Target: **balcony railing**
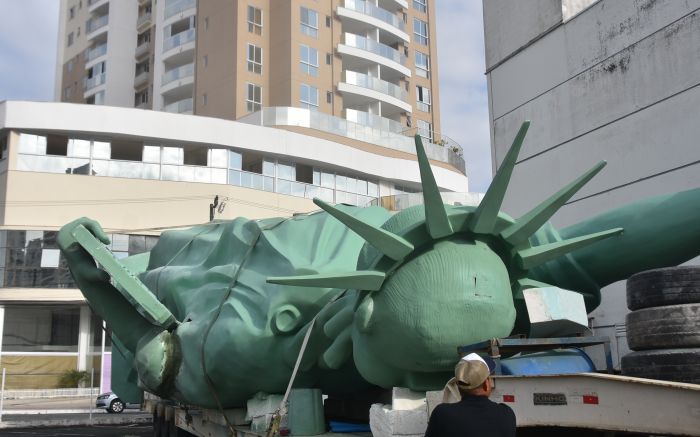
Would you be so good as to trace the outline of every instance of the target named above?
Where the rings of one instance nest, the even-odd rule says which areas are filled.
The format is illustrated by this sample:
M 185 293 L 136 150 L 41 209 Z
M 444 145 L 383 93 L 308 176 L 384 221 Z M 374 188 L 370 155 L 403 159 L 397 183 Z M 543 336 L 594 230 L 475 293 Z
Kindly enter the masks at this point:
M 181 32 L 174 35 L 166 39 L 163 44 L 163 51 L 165 52 L 172 49 L 193 41 L 195 40 L 196 34 L 196 29 L 192 28 L 185 31 Z
M 187 98 L 167 105 L 163 108 L 165 112 L 176 113 L 182 113 L 191 112 L 193 108 L 193 98 Z
M 147 71 L 143 71 L 141 72 L 135 76 L 134 83 L 134 87 L 139 87 L 147 81 L 149 77 L 150 73 Z
M 85 92 L 96 87 L 100 85 L 105 84 L 106 80 L 106 73 L 102 73 L 90 78 L 85 78 L 84 85 Z
M 190 63 L 173 69 L 168 71 L 163 75 L 162 80 L 162 85 L 165 85 L 176 80 L 182 79 L 188 77 L 194 76 L 194 63 Z
M 105 43 L 98 46 L 87 51 L 86 58 L 88 62 L 98 58 L 106 54 L 107 50 L 107 44 Z
M 147 12 L 142 15 L 139 16 L 137 20 L 137 28 L 139 28 L 144 24 L 151 21 L 152 16 L 151 12 Z
M 167 2 L 164 12 L 164 18 L 167 19 L 172 16 L 183 11 L 188 9 L 195 8 L 196 4 L 196 0 L 176 0 Z
M 327 114 L 302 108 L 282 107 L 268 107 L 239 119 L 239 122 L 269 127 L 286 126 L 295 126 L 313 129 L 357 140 L 408 153 L 415 154 L 415 145 L 413 137 L 415 129 L 396 132 L 398 126 L 392 123 L 373 123 L 373 125 L 365 125 Z M 449 163 L 464 173 L 465 169 L 465 164 L 460 145 L 450 139 L 446 144 L 435 144 L 423 141 L 428 158 Z M 440 138 L 444 140 L 449 138 L 441 134 Z
M 93 32 L 107 25 L 108 23 L 109 15 L 105 15 L 91 20 L 89 20 L 86 24 L 86 32 L 89 33 Z
M 389 132 L 398 133 L 402 132 L 405 128 L 403 124 L 397 121 L 366 112 L 350 109 L 345 109 L 345 118 L 349 121 L 365 126 L 367 126 Z
M 392 13 L 366 1 L 362 0 L 345 0 L 344 6 L 348 9 L 365 14 L 383 21 L 392 26 L 404 31 L 405 27 L 404 22 Z
M 375 77 L 352 71 L 343 71 L 343 81 L 349 84 L 373 90 L 396 98 L 404 102 L 408 99 L 408 92 L 403 88 L 390 82 L 384 81 Z
M 344 43 L 349 46 L 365 50 L 381 56 L 405 66 L 406 64 L 406 56 L 397 50 L 387 45 L 378 42 L 374 40 L 350 33 L 344 33 Z
M 135 57 L 138 58 L 149 52 L 150 48 L 150 41 L 146 41 L 137 46 L 137 47 L 135 51 Z

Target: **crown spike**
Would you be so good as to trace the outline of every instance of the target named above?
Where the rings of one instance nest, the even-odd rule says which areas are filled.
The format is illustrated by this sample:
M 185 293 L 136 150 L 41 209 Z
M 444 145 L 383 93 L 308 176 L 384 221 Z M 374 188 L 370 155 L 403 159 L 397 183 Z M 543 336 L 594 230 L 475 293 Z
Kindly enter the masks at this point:
M 313 202 L 355 232 L 361 237 L 380 251 L 392 259 L 397 261 L 403 259 L 414 249 L 413 245 L 401 237 L 395 235 L 385 230 L 366 223 L 328 204 L 317 198 L 313 198 Z
M 584 247 L 601 240 L 617 235 L 623 232 L 623 228 L 616 228 L 582 236 L 549 244 L 528 248 L 517 252 L 516 259 L 521 268 L 527 270 L 578 249 Z
M 277 277 L 271 277 L 267 278 L 266 282 L 274 284 L 310 287 L 347 289 L 353 289 L 375 291 L 380 289 L 386 276 L 384 273 L 375 271 L 355 271 L 351 272 L 324 274 L 319 274 L 299 276 Z
M 506 156 L 500 166 L 483 199 L 474 214 L 469 226 L 473 232 L 487 234 L 493 232 L 497 217 L 510 181 L 511 176 L 515 165 L 523 142 L 530 125 L 530 121 L 525 121 L 521 126 Z
M 436 239 L 448 236 L 454 233 L 452 226 L 450 222 L 438 187 L 431 169 L 429 161 L 422 143 L 421 135 L 415 135 L 416 152 L 418 161 L 422 186 L 425 211 L 426 224 L 428 231 L 432 238 Z
M 514 223 L 501 232 L 501 236 L 511 244 L 516 245 L 520 244 L 524 242 L 553 216 L 565 203 L 606 165 L 606 161 L 601 161 L 588 171 L 578 178 L 570 183 L 545 201 L 520 218 Z

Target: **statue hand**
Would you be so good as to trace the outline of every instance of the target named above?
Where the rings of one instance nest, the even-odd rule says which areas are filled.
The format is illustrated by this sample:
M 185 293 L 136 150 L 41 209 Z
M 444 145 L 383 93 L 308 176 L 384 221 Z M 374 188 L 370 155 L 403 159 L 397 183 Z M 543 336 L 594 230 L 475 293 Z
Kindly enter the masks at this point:
M 110 240 L 101 227 L 97 222 L 86 217 L 82 217 L 69 223 L 62 227 L 57 236 L 57 243 L 68 262 L 71 271 L 78 285 L 89 283 L 109 281 L 109 277 L 106 272 L 98 268 L 92 256 L 78 243 L 73 235 L 73 231 L 79 226 L 83 226 L 94 235 L 97 239 L 105 244 L 109 244 Z

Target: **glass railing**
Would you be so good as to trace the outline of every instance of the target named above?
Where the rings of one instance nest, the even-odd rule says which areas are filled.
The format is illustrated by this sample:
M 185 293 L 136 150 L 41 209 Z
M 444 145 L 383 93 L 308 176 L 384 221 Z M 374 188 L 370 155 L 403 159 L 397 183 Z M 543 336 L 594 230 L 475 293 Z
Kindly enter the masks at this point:
M 152 16 L 151 12 L 147 12 L 142 15 L 139 16 L 137 20 L 137 27 L 140 27 L 147 22 L 150 22 L 151 20 L 151 16 Z
M 195 40 L 196 32 L 194 28 L 181 32 L 170 37 L 165 40 L 163 44 L 163 50 L 164 52 L 180 46 L 187 43 Z
M 134 82 L 134 86 L 138 86 L 142 84 L 148 80 L 150 73 L 147 71 L 143 71 L 141 72 L 135 76 Z
M 389 46 L 367 38 L 357 35 L 349 33 L 344 33 L 344 43 L 349 46 L 365 50 L 376 54 L 401 64 L 402 65 L 406 65 L 406 56 L 397 50 Z
M 149 52 L 150 46 L 150 41 L 146 41 L 137 46 L 137 47 L 135 51 L 135 57 L 139 57 Z
M 85 91 L 87 91 L 100 85 L 104 84 L 106 81 L 106 73 L 102 73 L 90 78 L 86 78 L 84 83 L 84 87 Z
M 373 4 L 363 0 L 345 0 L 344 5 L 347 8 L 373 17 L 385 22 L 390 25 L 404 31 L 405 27 L 403 20 L 398 18 L 396 15 Z
M 87 51 L 86 58 L 87 61 L 91 61 L 106 54 L 107 50 L 107 44 L 105 43 Z
M 391 211 L 400 211 L 415 206 L 424 204 L 423 193 L 406 193 L 388 196 L 383 196 L 379 198 L 372 199 L 371 204 L 381 206 Z M 443 204 L 458 206 L 478 206 L 484 195 L 483 193 L 469 193 L 447 192 L 440 192 Z
M 163 108 L 165 112 L 176 113 L 180 113 L 191 112 L 193 108 L 193 98 L 187 98 L 167 105 Z
M 404 102 L 406 102 L 408 98 L 408 94 L 406 90 L 399 86 L 372 76 L 352 71 L 343 71 L 343 81 L 349 84 L 369 89 L 397 98 Z
M 361 125 L 379 129 L 385 131 L 399 133 L 405 129 L 403 124 L 397 121 L 366 112 L 350 109 L 345 109 L 345 117 L 347 120 Z
M 93 19 L 87 22 L 86 25 L 86 32 L 89 33 L 93 32 L 107 25 L 108 23 L 109 15 L 105 15 L 98 18 Z
M 399 126 L 391 120 L 379 122 L 375 121 L 369 125 L 302 108 L 284 107 L 268 107 L 236 120 L 245 123 L 271 127 L 284 126 L 294 126 L 312 129 L 361 141 L 408 153 L 415 154 L 415 146 L 413 136 L 417 129 L 398 130 Z M 424 141 L 424 147 L 429 158 L 438 161 L 449 163 L 464 173 L 465 165 L 461 146 L 444 135 L 439 135 L 441 140 L 440 144 L 435 144 Z M 353 110 L 346 110 L 346 117 L 348 112 Z
M 196 4 L 196 0 L 176 0 L 172 1 L 166 2 L 164 13 L 164 18 L 166 19 L 176 14 L 191 8 L 195 8 Z
M 192 62 L 191 64 L 187 64 L 168 71 L 163 75 L 162 81 L 162 85 L 165 85 L 176 80 L 188 77 L 194 76 L 194 65 Z

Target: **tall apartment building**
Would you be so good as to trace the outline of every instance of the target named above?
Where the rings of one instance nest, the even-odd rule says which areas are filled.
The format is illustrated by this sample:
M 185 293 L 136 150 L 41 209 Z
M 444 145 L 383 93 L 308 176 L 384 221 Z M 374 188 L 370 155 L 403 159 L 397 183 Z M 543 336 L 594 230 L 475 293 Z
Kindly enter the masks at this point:
M 418 132 L 429 141 L 445 145 L 450 140 L 437 134 L 440 128 L 435 19 L 435 0 L 130 0 L 61 0 L 56 100 L 143 108 L 237 120 L 267 108 L 301 108 L 329 115 L 315 129 L 356 138 L 354 131 L 368 128 L 396 134 L 412 135 Z M 312 116 L 303 112 L 267 111 L 259 117 L 258 123 L 270 126 L 304 126 Z

